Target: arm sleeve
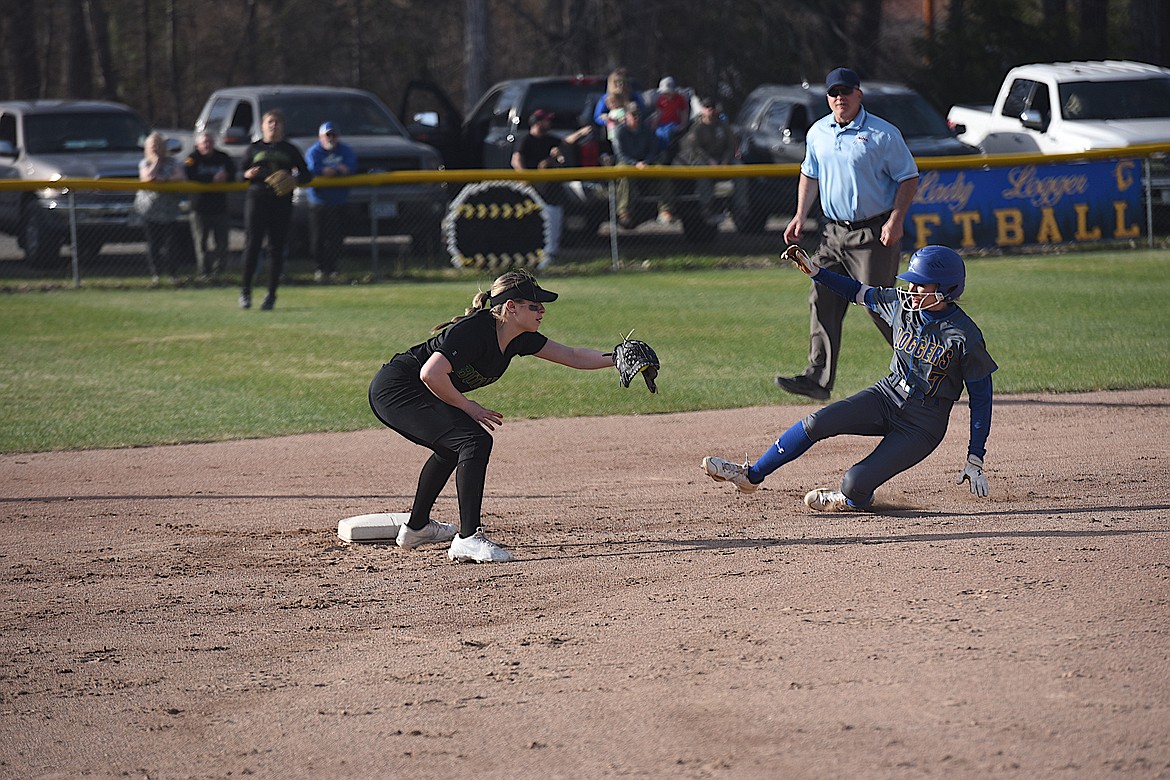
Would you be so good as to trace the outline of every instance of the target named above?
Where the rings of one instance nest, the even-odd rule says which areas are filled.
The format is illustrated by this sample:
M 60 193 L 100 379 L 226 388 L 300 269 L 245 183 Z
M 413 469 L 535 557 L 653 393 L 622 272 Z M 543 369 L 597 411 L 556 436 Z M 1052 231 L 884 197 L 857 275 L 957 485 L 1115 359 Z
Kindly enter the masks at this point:
M 599 99 L 594 108 L 593 115 L 594 123 L 603 127 L 605 126 L 605 122 L 602 118 L 602 114 L 606 113 L 605 104 L 605 95 L 602 95 Z
M 986 449 L 985 445 L 989 434 L 992 414 L 993 387 L 992 378 L 990 374 L 978 380 L 967 380 L 965 383 L 969 398 L 970 416 L 970 434 L 968 452 L 981 458 L 985 455 Z
M 825 286 L 842 297 L 850 301 L 864 304 L 863 299 L 858 296 L 862 293 L 864 286 L 858 280 L 821 268 L 811 277 L 815 283 Z

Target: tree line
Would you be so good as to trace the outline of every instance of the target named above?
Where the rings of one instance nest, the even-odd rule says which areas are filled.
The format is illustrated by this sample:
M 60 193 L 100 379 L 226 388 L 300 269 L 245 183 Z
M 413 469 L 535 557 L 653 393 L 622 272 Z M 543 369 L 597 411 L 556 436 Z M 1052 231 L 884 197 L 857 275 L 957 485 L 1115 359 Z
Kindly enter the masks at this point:
M 731 111 L 759 83 L 817 82 L 832 67 L 849 64 L 865 78 L 903 82 L 916 86 L 944 112 L 953 103 L 991 100 L 1007 69 L 1017 64 L 1070 59 L 1136 59 L 1164 66 L 1170 64 L 1170 19 L 1161 0 L 648 0 L 635 3 L 607 0 L 197 0 L 0 0 L 0 47 L 5 61 L 0 86 L 4 99 L 89 98 L 127 102 L 158 127 L 190 127 L 209 92 L 224 86 L 256 83 L 321 84 L 372 90 L 395 109 L 408 81 L 421 78 L 436 83 L 466 110 L 493 81 L 520 76 L 606 72 L 621 64 L 647 89 L 666 74 L 706 95 L 718 96 Z

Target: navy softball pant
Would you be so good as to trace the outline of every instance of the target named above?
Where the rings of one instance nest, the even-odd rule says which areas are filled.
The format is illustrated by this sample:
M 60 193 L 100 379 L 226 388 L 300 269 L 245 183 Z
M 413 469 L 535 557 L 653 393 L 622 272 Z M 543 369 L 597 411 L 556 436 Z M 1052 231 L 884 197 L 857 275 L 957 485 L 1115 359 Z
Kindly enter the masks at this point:
M 845 434 L 882 437 L 881 441 L 868 456 L 850 468 L 842 478 L 841 492 L 860 507 L 870 502 L 877 487 L 925 459 L 941 442 L 945 435 L 953 402 L 939 399 L 908 399 L 902 406 L 875 387 L 870 387 L 852 396 L 827 406 L 808 416 L 802 421 L 806 434 L 814 442 Z

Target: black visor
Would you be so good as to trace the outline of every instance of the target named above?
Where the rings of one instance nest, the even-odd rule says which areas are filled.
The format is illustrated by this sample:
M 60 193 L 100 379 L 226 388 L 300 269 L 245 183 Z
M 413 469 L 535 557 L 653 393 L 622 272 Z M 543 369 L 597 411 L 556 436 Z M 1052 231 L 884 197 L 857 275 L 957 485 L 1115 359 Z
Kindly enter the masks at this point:
M 559 297 L 556 293 L 542 289 L 534 280 L 529 279 L 490 297 L 490 305 L 494 307 L 509 300 L 526 300 L 538 303 L 548 303 L 554 301 Z

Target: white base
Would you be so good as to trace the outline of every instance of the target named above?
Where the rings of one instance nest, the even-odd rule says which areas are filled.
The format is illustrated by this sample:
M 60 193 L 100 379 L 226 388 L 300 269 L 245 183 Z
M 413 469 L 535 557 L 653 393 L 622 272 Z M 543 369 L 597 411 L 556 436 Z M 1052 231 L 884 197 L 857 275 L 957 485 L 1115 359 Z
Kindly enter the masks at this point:
M 345 541 L 359 542 L 374 541 L 396 541 L 401 526 L 406 524 L 410 517 L 409 513 L 377 513 L 360 515 L 346 518 L 338 522 L 337 535 Z

